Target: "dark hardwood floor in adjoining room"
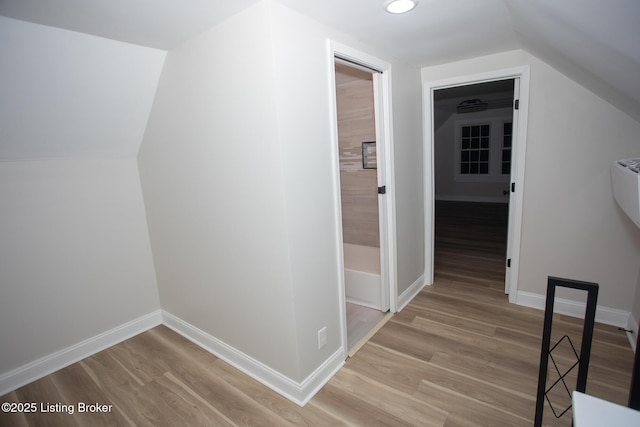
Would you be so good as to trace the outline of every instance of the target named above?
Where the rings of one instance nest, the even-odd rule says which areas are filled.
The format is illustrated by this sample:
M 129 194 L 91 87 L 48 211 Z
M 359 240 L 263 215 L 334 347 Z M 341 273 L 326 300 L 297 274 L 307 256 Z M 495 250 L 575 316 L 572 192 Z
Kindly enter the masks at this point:
M 0 414 L 0 426 L 97 426 L 101 425 L 162 426 L 215 426 L 222 425 L 267 426 L 299 425 L 312 426 L 356 425 L 361 426 L 394 426 L 398 425 L 450 427 L 493 426 L 533 426 L 543 315 L 542 311 L 509 304 L 504 292 L 504 244 L 499 237 L 507 231 L 492 214 L 489 223 L 481 223 L 479 213 L 463 218 L 472 211 L 438 204 L 438 215 L 435 284 L 425 289 L 402 311 L 385 324 L 302 409 L 162 325 L 1 397 L 0 401 L 74 404 L 86 402 L 114 405 L 109 413 L 68 413 Z M 633 357 L 627 337 L 616 328 L 598 324 L 595 331 L 587 392 L 622 405 L 627 401 Z M 554 341 L 566 332 L 577 343 L 582 321 L 564 316 L 555 316 Z M 548 407 L 545 411 L 545 426 L 571 426 L 571 412 L 556 421 Z M 561 347 L 556 359 L 563 365 L 571 362 L 570 352 Z M 553 394 L 553 403 L 559 405 L 567 403 L 562 394 Z
M 434 273 L 442 277 L 453 279 L 457 277 L 472 277 L 475 283 L 497 289 L 504 290 L 504 280 L 508 223 L 508 204 L 447 201 L 436 201 L 435 208 L 435 244 Z

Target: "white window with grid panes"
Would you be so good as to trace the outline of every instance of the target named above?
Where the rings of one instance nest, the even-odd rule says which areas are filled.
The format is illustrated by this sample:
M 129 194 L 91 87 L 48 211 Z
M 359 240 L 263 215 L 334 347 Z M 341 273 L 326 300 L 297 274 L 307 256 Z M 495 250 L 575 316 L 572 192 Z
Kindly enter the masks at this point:
M 477 120 L 460 120 L 455 122 L 455 180 L 469 182 L 500 182 L 509 181 L 511 165 L 512 117 L 497 117 Z
M 510 120 L 502 123 L 502 133 L 501 164 L 501 174 L 509 176 L 511 172 L 511 163 L 512 141 L 512 121 Z

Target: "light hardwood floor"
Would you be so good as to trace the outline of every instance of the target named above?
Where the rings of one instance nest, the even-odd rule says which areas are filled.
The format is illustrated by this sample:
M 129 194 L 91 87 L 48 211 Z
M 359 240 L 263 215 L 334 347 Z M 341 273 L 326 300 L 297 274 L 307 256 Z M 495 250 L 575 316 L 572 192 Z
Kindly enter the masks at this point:
M 163 326 L 153 329 L 1 397 L 0 401 L 51 403 L 96 402 L 113 405 L 111 412 L 99 414 L 38 413 L 19 416 L 0 413 L 0 426 L 72 426 L 129 425 L 144 426 L 231 425 L 264 426 L 302 425 L 313 426 L 355 425 L 370 426 L 531 426 L 533 422 L 543 315 L 541 311 L 509 304 L 503 290 L 503 249 L 499 235 L 505 229 L 493 214 L 487 213 L 489 223 L 483 223 L 478 212 L 466 221 L 455 205 L 438 205 L 436 283 L 422 292 L 400 313 L 394 316 L 325 386 L 304 408 L 300 408 Z M 625 334 L 610 326 L 597 325 L 587 388 L 589 393 L 623 405 L 627 399 L 633 355 Z M 580 320 L 556 315 L 554 327 L 555 340 L 564 332 L 573 337 L 580 335 Z M 545 409 L 545 425 L 571 426 L 570 413 L 558 421 Z M 564 348 L 557 355 L 558 363 L 567 364 L 571 356 Z

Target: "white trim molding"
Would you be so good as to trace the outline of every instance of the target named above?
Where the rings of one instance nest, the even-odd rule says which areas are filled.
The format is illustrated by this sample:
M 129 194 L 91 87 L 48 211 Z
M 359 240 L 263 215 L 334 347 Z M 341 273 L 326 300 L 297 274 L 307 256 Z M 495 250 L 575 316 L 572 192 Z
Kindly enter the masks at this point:
M 392 68 L 390 63 L 369 54 L 342 44 L 331 39 L 326 39 L 327 69 L 329 77 L 328 94 L 330 102 L 331 140 L 333 155 L 333 188 L 335 208 L 334 213 L 336 224 L 340 224 L 336 232 L 336 254 L 337 254 L 340 319 L 344 358 L 348 357 L 344 266 L 341 199 L 336 91 L 335 82 L 335 60 L 346 61 L 355 66 L 378 72 L 374 76 L 374 96 L 376 104 L 376 137 L 383 140 L 378 146 L 379 158 L 385 161 L 378 163 L 378 186 L 386 186 L 387 191 L 385 196 L 379 200 L 379 210 L 381 227 L 380 234 L 381 274 L 381 301 L 384 308 L 388 307 L 391 312 L 396 312 L 398 304 L 397 287 L 397 253 L 396 228 L 395 183 L 393 139 L 392 84 Z
M 162 315 L 163 323 L 169 328 L 261 383 L 284 397 L 300 406 L 304 406 L 344 364 L 344 349 L 341 347 L 303 381 L 297 382 L 209 334 L 183 320 L 163 310 Z
M 432 285 L 433 284 L 425 280 L 424 273 L 398 297 L 398 307 L 397 312 L 400 312 L 405 306 L 409 304 L 414 297 L 417 296 L 424 287 Z
M 3 395 L 90 356 L 161 324 L 161 310 L 157 310 L 75 344 L 0 375 L 0 395 Z
M 425 269 L 424 276 L 429 284 L 433 283 L 434 231 L 434 204 L 435 196 L 434 157 L 433 146 L 435 138 L 432 124 L 434 107 L 434 92 L 440 89 L 506 79 L 518 79 L 514 89 L 518 91 L 519 109 L 514 111 L 514 129 L 511 164 L 512 168 L 511 181 L 516 184 L 517 189 L 511 196 L 511 202 L 509 224 L 509 233 L 507 245 L 507 257 L 512 260 L 511 267 L 507 269 L 505 281 L 505 292 L 509 294 L 509 301 L 514 304 L 518 290 L 518 279 L 522 222 L 522 215 L 524 199 L 525 166 L 530 78 L 530 65 L 517 66 L 519 67 L 499 69 L 481 73 L 457 76 L 435 81 L 423 81 L 423 143 L 425 231 Z
M 304 406 L 344 364 L 344 349 L 341 347 L 303 381 L 296 382 L 183 320 L 165 311 L 157 310 L 105 332 L 0 375 L 0 395 L 6 394 L 39 379 L 130 338 L 162 324 L 253 378 L 300 406 Z
M 631 313 L 627 311 L 605 307 L 598 305 L 596 311 L 596 322 L 623 328 L 627 328 L 630 321 Z M 554 312 L 578 318 L 584 318 L 585 310 L 585 303 L 556 297 L 554 303 Z M 515 304 L 543 310 L 545 309 L 546 296 L 522 291 L 518 291 Z

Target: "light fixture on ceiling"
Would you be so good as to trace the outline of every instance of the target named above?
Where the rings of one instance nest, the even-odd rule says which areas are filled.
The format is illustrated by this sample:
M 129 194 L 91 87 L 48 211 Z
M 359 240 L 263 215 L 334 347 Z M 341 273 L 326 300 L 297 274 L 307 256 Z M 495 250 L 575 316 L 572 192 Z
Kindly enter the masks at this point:
M 471 99 L 465 100 L 461 102 L 457 105 L 456 110 L 459 113 L 466 113 L 478 111 L 485 111 L 488 107 L 488 103 L 476 98 L 477 99 Z
M 415 8 L 418 4 L 417 0 L 388 0 L 385 4 L 385 9 L 390 13 L 396 14 L 400 14 L 408 12 Z

